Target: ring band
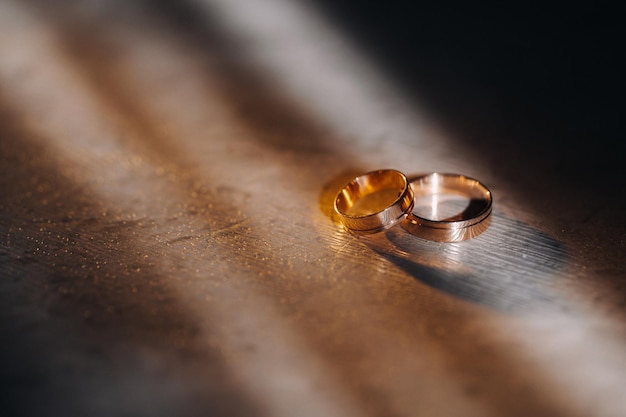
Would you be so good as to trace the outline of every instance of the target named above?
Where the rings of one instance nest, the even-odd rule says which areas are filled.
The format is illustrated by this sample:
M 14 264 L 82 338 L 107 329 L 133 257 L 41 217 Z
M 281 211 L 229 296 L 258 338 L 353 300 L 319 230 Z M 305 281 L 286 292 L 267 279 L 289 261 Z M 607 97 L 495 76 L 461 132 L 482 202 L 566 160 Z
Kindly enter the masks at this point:
M 357 233 L 375 233 L 386 229 L 397 223 L 408 213 L 412 210 L 414 202 L 414 193 L 406 176 L 400 172 L 395 170 L 386 169 L 368 172 L 353 179 L 340 190 L 335 199 L 334 210 L 340 217 L 342 223 L 347 230 Z
M 483 184 L 476 180 L 463 175 L 453 174 L 432 173 L 411 180 L 410 185 L 414 192 L 415 200 L 425 197 L 435 197 L 449 194 L 460 195 L 471 200 L 470 204 L 461 212 L 453 216 L 439 220 L 431 219 L 415 214 L 415 205 L 401 224 L 403 228 L 412 234 L 425 239 L 441 242 L 457 242 L 469 239 L 477 236 L 486 230 L 490 223 L 490 217 L 492 210 L 492 195 L 489 189 Z M 433 203 L 433 208 L 436 209 L 436 203 Z

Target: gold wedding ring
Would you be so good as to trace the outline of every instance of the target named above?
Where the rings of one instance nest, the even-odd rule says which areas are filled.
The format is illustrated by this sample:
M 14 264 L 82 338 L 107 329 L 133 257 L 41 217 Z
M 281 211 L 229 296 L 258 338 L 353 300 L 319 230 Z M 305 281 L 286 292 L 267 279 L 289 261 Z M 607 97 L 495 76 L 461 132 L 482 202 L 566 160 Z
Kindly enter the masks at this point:
M 433 173 L 418 177 L 410 181 L 410 186 L 414 193 L 414 205 L 401 224 L 403 228 L 412 234 L 425 239 L 441 242 L 457 242 L 472 238 L 486 230 L 489 225 L 492 208 L 492 195 L 489 189 L 483 184 L 476 180 L 462 175 L 452 174 Z M 464 209 L 454 214 L 444 213 L 439 209 L 441 201 L 447 196 L 458 197 L 469 202 Z
M 368 172 L 355 178 L 342 187 L 335 199 L 334 208 L 346 230 L 356 233 L 373 233 L 382 231 L 400 222 L 403 228 L 413 235 L 429 240 L 441 242 L 457 242 L 476 237 L 487 229 L 490 224 L 493 200 L 490 190 L 478 180 L 457 174 L 436 173 L 420 176 L 410 181 L 399 171 L 387 169 Z
M 414 194 L 406 176 L 400 172 L 395 170 L 386 169 L 369 172 L 355 178 L 349 182 L 340 190 L 335 199 L 334 209 L 339 216 L 344 227 L 349 231 L 356 233 L 374 233 L 387 229 L 402 220 L 412 209 L 414 202 Z

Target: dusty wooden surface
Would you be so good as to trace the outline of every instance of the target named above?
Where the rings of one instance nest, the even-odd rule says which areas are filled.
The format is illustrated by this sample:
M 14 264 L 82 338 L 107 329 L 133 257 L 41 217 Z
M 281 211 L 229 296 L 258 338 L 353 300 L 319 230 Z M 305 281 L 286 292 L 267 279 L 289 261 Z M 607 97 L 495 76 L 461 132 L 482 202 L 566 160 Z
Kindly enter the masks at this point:
M 503 130 L 499 113 L 487 113 L 465 134 L 429 117 L 428 104 L 410 96 L 313 7 L 284 0 L 191 2 L 181 7 L 137 2 L 0 2 L 0 364 L 2 416 L 125 416 L 626 416 L 625 232 L 623 182 L 593 160 L 586 164 L 568 146 L 539 147 L 563 131 L 523 124 Z M 397 229 L 360 239 L 343 232 L 332 215 L 331 203 L 338 186 L 351 175 L 376 168 L 395 168 L 410 174 L 435 171 L 464 173 L 487 183 L 496 198 L 491 228 L 474 240 L 452 244 L 426 242 Z

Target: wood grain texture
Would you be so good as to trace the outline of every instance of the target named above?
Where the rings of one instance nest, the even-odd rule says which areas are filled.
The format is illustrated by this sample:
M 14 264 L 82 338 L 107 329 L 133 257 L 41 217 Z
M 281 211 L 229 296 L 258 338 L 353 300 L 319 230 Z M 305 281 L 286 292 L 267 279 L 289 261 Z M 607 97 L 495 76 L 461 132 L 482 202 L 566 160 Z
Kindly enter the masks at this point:
M 428 104 L 404 90 L 310 5 L 279 0 L 163 2 L 4 2 L 0 6 L 0 375 L 5 415 L 296 416 L 626 416 L 626 325 L 625 199 L 621 178 L 566 177 L 550 149 L 543 153 L 519 145 L 525 135 L 553 135 L 531 123 L 502 138 L 502 113 L 487 113 L 465 132 L 432 117 Z M 481 180 L 494 192 L 494 212 L 491 227 L 475 239 L 451 244 L 422 241 L 398 228 L 359 238 L 342 230 L 332 212 L 332 201 L 339 187 L 352 175 L 379 168 L 394 168 L 411 175 L 433 171 L 462 173 Z

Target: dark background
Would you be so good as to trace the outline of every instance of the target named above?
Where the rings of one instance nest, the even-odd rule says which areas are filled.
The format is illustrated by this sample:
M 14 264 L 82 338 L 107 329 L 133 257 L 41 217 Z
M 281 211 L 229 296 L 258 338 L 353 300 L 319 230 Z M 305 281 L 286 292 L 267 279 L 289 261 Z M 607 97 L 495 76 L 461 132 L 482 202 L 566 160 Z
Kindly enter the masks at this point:
M 429 96 L 434 105 L 465 107 L 465 103 L 458 103 L 459 97 L 467 100 L 476 95 L 473 105 L 479 105 L 484 99 L 524 113 L 526 117 L 544 118 L 601 136 L 614 134 L 621 123 L 622 109 L 618 105 L 623 96 L 623 23 L 617 8 L 593 4 L 544 5 L 540 6 L 514 5 L 484 6 L 469 4 L 463 6 L 427 3 L 420 4 L 369 2 L 336 2 L 328 0 L 311 0 L 325 11 L 327 15 L 354 36 L 372 56 L 376 57 L 407 86 Z M 447 90 L 445 95 L 432 93 Z
M 493 148 L 500 148 L 507 157 L 517 153 L 521 159 L 542 159 L 545 165 L 553 165 L 552 175 L 564 181 L 574 180 L 590 188 L 606 180 L 617 198 L 624 198 L 620 185 L 624 178 L 621 166 L 625 149 L 623 129 L 623 25 L 617 8 L 599 4 L 570 3 L 529 6 L 524 4 L 488 6 L 469 3 L 462 6 L 441 2 L 337 2 L 330 0 L 310 0 L 344 30 L 387 70 L 402 87 L 427 103 L 433 114 L 472 145 L 492 148 L 492 158 L 499 158 Z

